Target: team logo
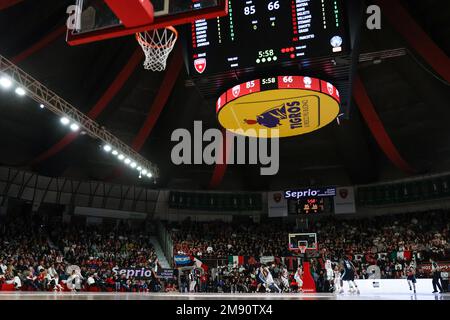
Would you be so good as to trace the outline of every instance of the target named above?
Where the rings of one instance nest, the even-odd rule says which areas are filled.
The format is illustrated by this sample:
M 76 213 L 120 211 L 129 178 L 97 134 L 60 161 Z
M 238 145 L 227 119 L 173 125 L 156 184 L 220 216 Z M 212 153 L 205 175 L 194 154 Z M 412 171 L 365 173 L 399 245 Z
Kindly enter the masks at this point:
M 346 189 L 340 189 L 339 192 L 341 198 L 346 199 L 348 195 L 348 190 Z
M 279 193 L 275 193 L 274 195 L 273 193 L 273 198 L 276 203 L 279 203 L 281 200 L 282 196 L 283 195 Z
M 312 83 L 312 79 L 309 77 L 304 77 L 303 81 L 306 89 L 307 87 L 308 89 L 311 88 Z
M 205 71 L 206 67 L 206 59 L 204 58 L 199 58 L 194 61 L 194 66 L 197 72 L 201 74 Z
M 258 124 L 264 127 L 272 129 L 283 125 L 283 121 L 284 123 L 289 125 L 290 130 L 301 128 L 304 126 L 302 117 L 303 117 L 302 111 L 300 107 L 301 103 L 297 101 L 292 101 L 270 109 L 262 113 L 256 117 L 256 120 L 245 119 L 244 122 L 249 125 L 253 125 Z M 304 107 L 309 108 L 307 101 L 303 101 Z
M 232 93 L 235 98 L 237 98 L 239 96 L 241 87 L 239 86 L 241 85 L 238 85 L 232 88 Z
M 280 120 L 284 120 L 287 119 L 286 107 L 284 103 L 283 105 L 270 109 L 257 116 L 256 120 L 253 120 L 245 119 L 244 122 L 250 125 L 257 124 L 269 128 L 275 128 L 282 125 Z
M 327 89 L 330 95 L 333 95 L 334 91 L 334 88 L 332 84 L 331 83 L 327 83 Z

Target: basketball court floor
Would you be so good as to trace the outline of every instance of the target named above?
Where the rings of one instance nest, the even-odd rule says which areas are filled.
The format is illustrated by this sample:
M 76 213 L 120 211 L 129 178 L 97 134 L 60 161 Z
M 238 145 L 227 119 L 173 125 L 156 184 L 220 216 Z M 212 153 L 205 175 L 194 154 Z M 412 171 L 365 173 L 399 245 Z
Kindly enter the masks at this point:
M 170 293 L 65 293 L 31 292 L 11 292 L 9 293 L 0 293 L 0 300 L 410 300 L 414 301 L 419 300 L 441 300 L 450 301 L 450 293 L 442 294 L 411 294 L 407 293 L 389 294 L 367 294 L 361 293 L 360 295 L 352 294 L 346 294 L 338 295 L 327 293 L 289 294 L 236 294 L 198 293 L 192 294 Z

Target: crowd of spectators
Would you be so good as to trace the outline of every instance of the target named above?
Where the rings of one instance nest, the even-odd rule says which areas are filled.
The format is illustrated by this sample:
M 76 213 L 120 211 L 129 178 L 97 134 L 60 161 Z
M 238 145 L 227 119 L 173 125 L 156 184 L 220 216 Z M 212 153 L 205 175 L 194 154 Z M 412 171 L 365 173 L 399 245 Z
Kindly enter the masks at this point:
M 324 260 L 327 258 L 337 264 L 344 255 L 349 256 L 356 268 L 357 278 L 369 278 L 368 266 L 377 265 L 380 271 L 380 277 L 386 279 L 405 278 L 406 265 L 413 259 L 416 263 L 428 262 L 430 256 L 439 261 L 450 261 L 449 231 L 450 227 L 449 211 L 432 211 L 402 214 L 378 216 L 360 219 L 339 219 L 327 217 L 311 222 L 308 228 L 300 230 L 287 223 L 269 221 L 268 223 L 254 224 L 236 224 L 217 221 L 211 222 L 192 222 L 187 220 L 179 224 L 168 225 L 174 244 L 174 255 L 185 254 L 206 260 L 217 259 L 226 259 L 230 256 L 248 256 L 257 257 L 266 256 L 285 257 L 293 255 L 288 249 L 288 234 L 296 232 L 316 232 L 319 243 L 319 249 L 315 257 L 310 256 L 311 272 L 319 289 L 326 290 Z M 240 272 L 239 282 L 248 282 L 248 274 Z M 243 269 L 251 273 L 252 266 L 246 265 Z M 227 283 L 228 276 L 224 276 L 224 283 Z M 426 276 L 419 271 L 418 276 Z
M 116 274 L 112 271 L 114 267 L 127 268 L 154 268 L 158 262 L 152 245 L 147 235 L 142 232 L 131 232 L 126 225 L 121 225 L 111 228 L 100 226 L 77 226 L 63 225 L 51 227 L 29 220 L 15 219 L 0 222 L 0 284 L 13 284 L 15 289 L 20 290 L 42 291 L 53 290 L 57 291 L 66 290 L 78 291 L 83 290 L 114 291 L 159 291 L 160 284 L 154 273 L 151 280 L 142 280 L 135 278 L 128 278 L 124 275 Z
M 169 227 L 174 245 L 174 254 L 184 254 L 207 258 L 226 258 L 230 256 L 288 256 L 292 254 L 288 249 L 288 234 L 296 232 L 316 232 L 319 242 L 319 252 L 325 250 L 329 256 L 336 256 L 386 252 L 413 251 L 422 253 L 424 257 L 432 255 L 443 258 L 449 254 L 449 235 L 450 225 L 449 212 L 443 211 L 426 212 L 390 215 L 359 219 L 339 219 L 328 217 L 312 222 L 309 228 L 300 230 L 291 224 L 270 221 L 262 224 L 241 224 L 225 223 L 221 221 L 203 222 L 193 222 L 186 220 L 179 224 L 172 223 Z
M 0 287 L 4 284 L 13 285 L 16 290 L 49 291 L 53 290 L 122 291 L 152 292 L 161 291 L 248 292 L 265 291 L 258 284 L 258 270 L 262 263 L 253 264 L 247 259 L 244 265 L 228 265 L 229 256 L 254 257 L 253 262 L 264 256 L 283 257 L 293 256 L 288 249 L 288 234 L 294 232 L 316 232 L 319 242 L 319 251 L 306 257 L 310 263 L 312 275 L 318 291 L 328 291 L 330 286 L 326 279 L 325 259 L 329 259 L 337 265 L 345 254 L 351 259 L 356 268 L 356 277 L 362 279 L 373 276 L 367 269 L 375 264 L 379 269 L 381 278 L 405 278 L 406 267 L 412 258 L 418 263 L 427 261 L 431 257 L 438 261 L 449 261 L 449 238 L 450 222 L 446 210 L 381 216 L 359 219 L 340 219 L 325 217 L 310 222 L 308 226 L 299 229 L 291 224 L 277 220 L 271 220 L 260 223 L 237 224 L 220 221 L 210 222 L 192 222 L 187 220 L 179 224 L 167 224 L 174 243 L 174 254 L 186 254 L 205 262 L 214 259 L 221 261 L 209 265 L 209 270 L 205 274 L 181 270 L 180 277 L 169 281 L 162 280 L 154 271 L 160 266 L 148 234 L 145 230 L 131 230 L 123 224 L 108 227 L 104 225 L 94 226 L 78 226 L 60 223 L 52 226 L 30 219 L 7 219 L 0 222 Z M 289 270 L 287 286 L 282 283 L 282 274 L 286 275 L 286 267 L 280 258 L 266 264 L 278 287 L 286 291 L 296 291 L 294 277 L 295 270 Z M 152 269 L 151 277 L 145 280 L 113 272 L 116 267 L 122 269 Z

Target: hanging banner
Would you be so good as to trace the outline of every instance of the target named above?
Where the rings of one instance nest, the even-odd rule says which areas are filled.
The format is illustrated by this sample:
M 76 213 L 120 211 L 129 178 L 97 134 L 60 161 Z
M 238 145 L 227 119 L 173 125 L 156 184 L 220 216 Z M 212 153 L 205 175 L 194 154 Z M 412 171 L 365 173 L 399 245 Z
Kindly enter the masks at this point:
M 266 264 L 271 263 L 275 261 L 275 257 L 273 256 L 261 256 L 260 259 L 260 263 L 262 264 Z
M 356 211 L 354 191 L 354 187 L 342 187 L 336 189 L 336 194 L 334 198 L 334 206 L 335 214 L 348 214 L 355 213 Z
M 284 217 L 288 216 L 288 205 L 287 201 L 283 196 L 283 191 L 279 191 L 275 192 L 268 192 L 268 216 L 271 217 Z

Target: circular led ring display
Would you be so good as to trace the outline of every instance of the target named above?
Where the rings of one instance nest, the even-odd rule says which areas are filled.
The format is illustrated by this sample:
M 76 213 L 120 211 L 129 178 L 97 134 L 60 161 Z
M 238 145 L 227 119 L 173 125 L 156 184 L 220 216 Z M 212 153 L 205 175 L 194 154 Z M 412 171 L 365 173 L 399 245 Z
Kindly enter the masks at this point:
M 218 98 L 216 105 L 216 112 L 219 123 L 226 129 L 236 134 L 255 137 L 288 137 L 300 135 L 312 132 L 324 127 L 336 119 L 340 112 L 340 98 L 338 90 L 330 83 L 316 78 L 297 76 L 279 76 L 245 82 L 229 89 Z

